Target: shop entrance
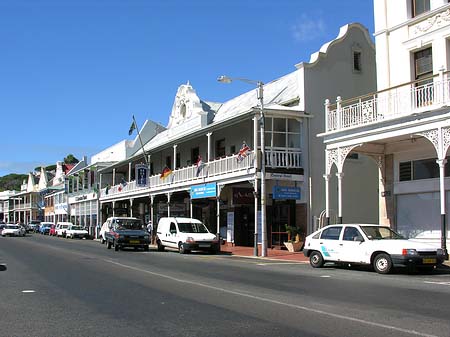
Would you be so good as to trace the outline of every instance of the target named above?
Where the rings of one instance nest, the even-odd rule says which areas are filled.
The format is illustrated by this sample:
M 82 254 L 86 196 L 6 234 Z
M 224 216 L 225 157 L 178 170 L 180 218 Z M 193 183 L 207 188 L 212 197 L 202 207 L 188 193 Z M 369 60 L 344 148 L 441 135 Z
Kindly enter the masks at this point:
M 272 218 L 270 238 L 270 245 L 277 248 L 284 246 L 283 243 L 289 239 L 286 232 L 286 225 L 291 226 L 295 226 L 295 200 L 273 200 L 272 211 Z
M 246 206 L 235 207 L 235 218 L 234 239 L 235 245 L 240 246 L 254 246 L 254 226 L 255 222 L 254 215 L 254 208 Z

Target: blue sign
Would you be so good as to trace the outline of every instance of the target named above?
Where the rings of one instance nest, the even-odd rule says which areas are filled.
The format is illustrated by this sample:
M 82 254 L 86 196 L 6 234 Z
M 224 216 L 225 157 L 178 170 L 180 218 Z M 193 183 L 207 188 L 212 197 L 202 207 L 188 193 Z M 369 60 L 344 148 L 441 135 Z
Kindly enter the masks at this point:
M 300 200 L 301 198 L 301 192 L 300 187 L 293 187 L 277 186 L 273 186 L 273 199 L 289 199 Z
M 148 166 L 145 164 L 136 164 L 135 167 L 136 187 L 147 187 L 148 183 Z
M 217 183 L 210 183 L 208 184 L 204 184 L 193 186 L 191 186 L 190 195 L 191 195 L 191 199 L 208 198 L 215 197 L 217 196 Z

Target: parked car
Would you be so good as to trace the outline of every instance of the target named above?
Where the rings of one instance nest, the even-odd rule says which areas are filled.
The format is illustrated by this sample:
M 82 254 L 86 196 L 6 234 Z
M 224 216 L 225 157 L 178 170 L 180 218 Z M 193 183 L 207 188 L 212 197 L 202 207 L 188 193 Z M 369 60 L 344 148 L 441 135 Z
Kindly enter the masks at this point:
M 0 224 L 0 235 L 1 235 L 3 230 L 6 226 L 6 224 L 2 224 L 4 223 Z
M 6 224 L 6 225 L 3 229 L 1 234 L 3 237 L 8 236 L 25 236 L 26 232 L 24 228 L 22 226 L 13 224 Z
M 56 226 L 57 226 L 56 224 L 52 224 L 50 227 L 49 234 L 51 236 L 56 236 Z
M 65 237 L 68 238 L 72 238 L 70 239 L 79 238 L 81 239 L 89 237 L 88 236 L 88 231 L 84 229 L 83 228 L 83 227 L 75 225 L 69 225 L 67 229 L 66 228 Z
M 100 229 L 99 234 L 99 238 L 101 243 L 104 244 L 106 241 L 106 233 L 110 231 L 111 226 L 112 226 L 117 223 L 119 224 L 124 222 L 125 221 L 134 220 L 132 221 L 137 220 L 137 218 L 129 217 L 109 217 L 103 224 Z
M 51 222 L 42 222 L 40 225 L 39 229 L 39 233 L 43 235 L 48 235 L 52 224 L 54 223 Z
M 177 248 L 181 254 L 187 253 L 193 250 L 201 250 L 215 253 L 219 251 L 219 241 L 216 235 L 211 233 L 202 222 L 196 219 L 190 218 L 165 217 L 160 219 L 157 229 L 157 236 L 156 241 L 159 251 L 163 251 L 165 247 Z
M 147 251 L 149 250 L 150 238 L 149 233 L 143 229 L 143 226 L 140 220 L 136 218 L 128 217 L 130 218 L 114 218 L 114 221 L 108 222 L 108 227 L 109 231 L 105 232 L 106 245 L 109 250 L 112 246 L 117 251 L 126 247 L 132 247 L 136 249 L 141 248 Z
M 310 259 L 311 266 L 315 268 L 321 267 L 327 262 L 371 265 L 375 271 L 381 274 L 388 274 L 393 267 L 402 266 L 418 267 L 431 270 L 436 266 L 442 264 L 444 260 L 444 251 L 431 245 L 406 239 L 388 227 L 374 224 L 341 224 L 327 226 L 307 236 L 305 242 L 304 255 Z
M 39 229 L 41 222 L 36 220 L 31 220 L 29 224 L 28 225 L 28 231 L 33 232 L 38 232 L 39 230 Z
M 73 223 L 69 222 L 58 222 L 56 228 L 56 236 L 61 237 L 65 237 L 66 235 L 67 228 L 70 226 L 73 226 Z

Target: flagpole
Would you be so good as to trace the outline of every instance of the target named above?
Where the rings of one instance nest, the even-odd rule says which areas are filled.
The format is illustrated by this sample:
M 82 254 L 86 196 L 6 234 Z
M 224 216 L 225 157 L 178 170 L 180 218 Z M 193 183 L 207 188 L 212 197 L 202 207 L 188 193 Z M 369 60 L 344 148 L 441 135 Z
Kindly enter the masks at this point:
M 139 128 L 136 122 L 134 115 L 132 115 L 133 121 L 137 131 L 138 137 L 140 142 L 144 157 L 144 159 L 148 167 L 150 168 L 149 165 L 146 152 L 145 152 L 141 137 L 140 135 Z

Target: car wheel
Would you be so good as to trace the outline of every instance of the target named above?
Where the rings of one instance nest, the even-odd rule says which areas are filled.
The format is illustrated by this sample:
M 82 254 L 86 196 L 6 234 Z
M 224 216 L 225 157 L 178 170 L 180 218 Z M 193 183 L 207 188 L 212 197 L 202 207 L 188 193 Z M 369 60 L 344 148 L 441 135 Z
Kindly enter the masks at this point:
M 163 250 L 164 252 L 165 248 L 161 243 L 162 242 L 158 240 L 157 243 L 157 247 L 158 251 L 162 252 Z
M 147 251 L 145 252 L 149 251 L 149 246 L 147 245 L 144 246 L 144 251 Z
M 184 244 L 180 242 L 179 245 L 179 253 L 182 254 L 186 254 L 190 251 L 186 249 L 185 248 Z
M 376 272 L 382 274 L 387 274 L 391 271 L 392 267 L 392 261 L 389 255 L 384 253 L 383 253 L 376 255 L 373 261 L 373 267 Z
M 119 247 L 120 248 L 118 244 L 115 242 L 114 245 L 114 249 L 115 251 L 119 251 Z
M 316 251 L 313 251 L 310 255 L 310 265 L 315 268 L 320 268 L 324 265 L 324 261 L 322 256 L 320 252 Z
M 111 243 L 108 239 L 106 242 L 106 245 L 107 249 L 111 249 Z
M 104 244 L 106 242 L 104 238 L 102 236 L 101 240 L 101 244 Z

